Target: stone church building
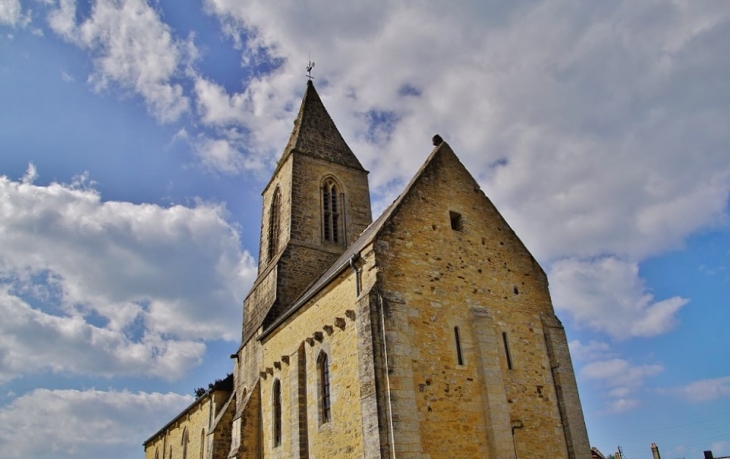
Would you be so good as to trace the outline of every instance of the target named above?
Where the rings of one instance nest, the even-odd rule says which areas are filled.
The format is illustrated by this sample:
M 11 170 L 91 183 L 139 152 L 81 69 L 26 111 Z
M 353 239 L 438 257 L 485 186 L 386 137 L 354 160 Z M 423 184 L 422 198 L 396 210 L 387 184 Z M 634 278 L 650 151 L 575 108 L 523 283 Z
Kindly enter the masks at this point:
M 364 458 L 489 458 L 493 459 L 590 458 L 591 453 L 564 329 L 553 311 L 546 275 L 446 142 L 434 136 L 434 149 L 400 196 L 373 222 L 367 172 L 340 135 L 310 80 L 288 143 L 263 195 L 258 275 L 244 303 L 241 347 L 231 357 L 235 363 L 232 376 L 217 384 L 145 442 L 145 459 Z

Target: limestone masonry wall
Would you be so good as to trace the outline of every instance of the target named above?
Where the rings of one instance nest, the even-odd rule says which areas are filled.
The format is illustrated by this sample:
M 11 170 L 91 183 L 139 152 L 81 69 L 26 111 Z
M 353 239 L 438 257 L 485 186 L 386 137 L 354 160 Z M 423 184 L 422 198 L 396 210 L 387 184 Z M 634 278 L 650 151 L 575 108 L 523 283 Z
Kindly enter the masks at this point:
M 390 367 L 389 383 L 392 395 L 397 456 L 401 458 L 491 457 L 500 458 L 568 457 L 555 385 L 545 339 L 542 316 L 554 317 L 546 278 L 542 270 L 449 149 L 437 154 L 413 187 L 375 247 L 380 265 L 379 283 L 384 295 Z M 457 327 L 460 351 L 457 346 Z
M 302 457 L 317 458 L 363 458 L 361 387 L 356 308 L 358 296 L 356 292 L 356 274 L 349 268 L 326 289 L 315 297 L 262 342 L 263 350 L 263 367 L 261 384 L 264 457 L 278 458 Z M 319 374 L 316 362 L 322 351 L 328 355 L 331 396 L 331 420 L 324 423 L 322 416 Z M 282 394 L 282 444 L 274 447 L 273 432 L 273 405 L 272 390 L 275 379 L 281 382 Z M 373 276 L 364 275 L 364 285 L 372 284 Z
M 259 254 L 259 266 L 258 270 L 259 274 L 263 271 L 264 267 L 268 265 L 270 260 L 267 253 L 271 206 L 275 191 L 278 187 L 281 193 L 279 231 L 279 249 L 283 248 L 290 237 L 289 231 L 292 206 L 292 184 L 291 180 L 293 165 L 293 159 L 290 155 L 283 163 L 262 194 L 262 211 Z
M 217 414 L 222 408 L 230 395 L 228 391 L 213 391 L 193 405 L 175 421 L 145 445 L 145 459 L 180 459 L 184 457 L 188 459 L 224 459 L 226 450 L 220 454 L 221 448 L 217 448 L 218 454 L 212 455 L 214 447 L 223 444 L 230 445 L 230 423 L 220 422 L 215 432 L 211 432 L 211 425 Z

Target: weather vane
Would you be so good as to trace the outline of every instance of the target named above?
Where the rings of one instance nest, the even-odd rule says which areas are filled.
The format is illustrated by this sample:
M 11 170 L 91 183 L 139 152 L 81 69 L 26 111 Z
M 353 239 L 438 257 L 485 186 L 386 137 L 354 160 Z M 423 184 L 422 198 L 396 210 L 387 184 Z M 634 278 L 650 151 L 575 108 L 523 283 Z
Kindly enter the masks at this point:
M 314 79 L 313 78 L 311 75 L 312 69 L 314 68 L 315 64 L 312 60 L 311 62 L 311 53 L 310 55 L 309 62 L 307 66 L 306 65 L 307 74 L 307 78 L 310 80 Z

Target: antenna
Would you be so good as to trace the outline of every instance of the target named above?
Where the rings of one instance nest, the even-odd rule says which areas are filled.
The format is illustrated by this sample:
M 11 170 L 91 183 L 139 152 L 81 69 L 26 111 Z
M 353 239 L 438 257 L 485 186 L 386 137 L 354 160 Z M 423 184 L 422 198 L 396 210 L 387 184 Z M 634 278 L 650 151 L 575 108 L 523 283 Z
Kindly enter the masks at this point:
M 311 52 L 309 56 L 309 61 L 307 67 L 306 65 L 307 74 L 307 78 L 310 80 L 314 79 L 313 78 L 311 75 L 312 70 L 315 66 L 315 64 L 312 60 L 311 62 Z

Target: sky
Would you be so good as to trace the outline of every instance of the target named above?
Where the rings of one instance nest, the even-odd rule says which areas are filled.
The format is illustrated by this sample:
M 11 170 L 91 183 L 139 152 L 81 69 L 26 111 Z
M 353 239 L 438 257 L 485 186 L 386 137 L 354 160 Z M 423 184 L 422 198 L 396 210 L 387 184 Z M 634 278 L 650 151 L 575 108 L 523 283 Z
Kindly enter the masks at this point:
M 227 374 L 239 342 L 243 299 L 255 276 L 261 213 L 259 197 L 286 143 L 305 88 L 307 63 L 314 61 L 313 81 L 338 128 L 369 173 L 375 217 L 394 199 L 429 154 L 433 134 L 443 136 L 547 272 L 556 312 L 566 327 L 591 444 L 608 455 L 621 445 L 626 459 L 651 458 L 650 445 L 657 442 L 663 458 L 701 458 L 703 450 L 730 456 L 730 67 L 730 3 L 725 0 L 513 0 L 407 1 L 267 0 L 0 0 L 0 457 L 5 458 L 142 457 L 142 443 L 193 400 L 193 390 Z

